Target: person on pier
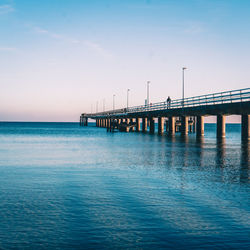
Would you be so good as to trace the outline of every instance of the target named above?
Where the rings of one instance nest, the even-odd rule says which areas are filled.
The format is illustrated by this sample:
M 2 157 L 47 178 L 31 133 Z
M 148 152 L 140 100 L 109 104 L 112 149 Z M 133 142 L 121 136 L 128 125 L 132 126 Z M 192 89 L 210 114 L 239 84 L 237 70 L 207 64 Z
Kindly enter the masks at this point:
M 170 108 L 171 103 L 171 99 L 169 95 L 167 99 L 167 107 Z

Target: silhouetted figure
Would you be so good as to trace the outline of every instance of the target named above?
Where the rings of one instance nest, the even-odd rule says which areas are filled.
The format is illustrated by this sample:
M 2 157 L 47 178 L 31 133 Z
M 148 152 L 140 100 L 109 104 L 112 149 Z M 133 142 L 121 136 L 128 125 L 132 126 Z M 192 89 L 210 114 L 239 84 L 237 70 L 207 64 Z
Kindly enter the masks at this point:
M 170 108 L 171 103 L 171 99 L 169 95 L 167 99 L 167 107 Z

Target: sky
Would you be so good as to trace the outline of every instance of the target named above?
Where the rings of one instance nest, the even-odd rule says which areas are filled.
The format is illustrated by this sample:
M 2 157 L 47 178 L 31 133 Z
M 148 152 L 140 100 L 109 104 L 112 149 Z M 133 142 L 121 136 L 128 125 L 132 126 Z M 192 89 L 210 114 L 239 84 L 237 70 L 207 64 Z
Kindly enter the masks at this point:
M 0 121 L 78 121 L 81 113 L 98 111 L 113 109 L 113 95 L 115 95 L 115 108 L 127 107 L 127 89 L 129 89 L 129 106 L 141 105 L 145 102 L 147 81 L 150 81 L 150 102 L 160 102 L 171 96 L 172 100 L 182 98 L 182 67 L 187 67 L 185 74 L 185 96 L 188 97 L 250 87 L 250 0 L 45 0 L 41 1 L 27 0 L 0 0 Z

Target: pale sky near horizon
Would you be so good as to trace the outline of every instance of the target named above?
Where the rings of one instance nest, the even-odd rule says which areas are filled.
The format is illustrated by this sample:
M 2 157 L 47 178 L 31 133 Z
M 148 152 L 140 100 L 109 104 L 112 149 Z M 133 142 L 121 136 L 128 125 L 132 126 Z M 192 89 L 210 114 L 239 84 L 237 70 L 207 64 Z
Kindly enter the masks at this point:
M 95 111 L 97 100 L 100 112 L 103 108 L 103 99 L 105 99 L 105 109 L 112 109 L 113 94 L 115 94 L 115 108 L 125 107 L 127 90 L 130 89 L 130 106 L 143 104 L 146 97 L 146 83 L 150 80 L 150 102 L 164 101 L 170 95 L 172 99 L 181 98 L 182 84 L 181 70 L 183 66 L 187 67 L 185 78 L 185 97 L 250 87 L 250 0 L 244 0 L 110 0 L 0 0 L 0 86 L 0 121 L 78 121 L 81 113 Z

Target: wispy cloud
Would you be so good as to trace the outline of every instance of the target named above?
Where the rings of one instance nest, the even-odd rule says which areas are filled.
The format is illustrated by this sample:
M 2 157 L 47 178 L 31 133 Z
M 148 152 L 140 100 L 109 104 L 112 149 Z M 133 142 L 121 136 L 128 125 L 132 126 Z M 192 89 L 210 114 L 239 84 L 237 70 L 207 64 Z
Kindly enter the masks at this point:
M 196 22 L 192 22 L 190 23 L 189 23 L 187 27 L 184 29 L 184 33 L 191 34 L 196 34 L 201 33 L 205 30 L 204 29 L 201 24 L 201 23 Z
M 0 47 L 0 51 L 7 52 L 14 52 L 18 50 L 17 48 L 11 47 Z
M 0 15 L 9 13 L 14 11 L 15 10 L 12 5 L 8 4 L 3 4 L 5 5 L 0 5 Z
M 63 35 L 53 32 L 50 31 L 36 26 L 37 27 L 33 27 L 33 31 L 36 33 L 43 35 L 46 35 L 54 39 L 61 40 L 65 42 L 71 43 L 74 44 L 80 43 L 80 41 L 78 39 L 67 37 Z
M 90 50 L 92 51 L 99 56 L 105 58 L 110 58 L 114 56 L 99 44 L 98 43 L 87 40 L 82 41 L 73 37 L 70 37 L 56 33 L 49 31 L 49 30 L 38 27 L 33 27 L 33 31 L 38 34 L 45 35 L 51 38 L 65 42 L 70 44 L 77 45 L 82 45 L 86 47 Z
M 101 45 L 94 42 L 89 41 L 85 41 L 84 44 L 93 51 L 97 54 L 103 57 L 107 58 L 111 58 L 114 56 L 111 53 L 104 49 Z
M 34 27 L 34 31 L 37 33 L 44 34 L 48 34 L 49 33 L 48 30 L 43 29 L 39 27 Z

